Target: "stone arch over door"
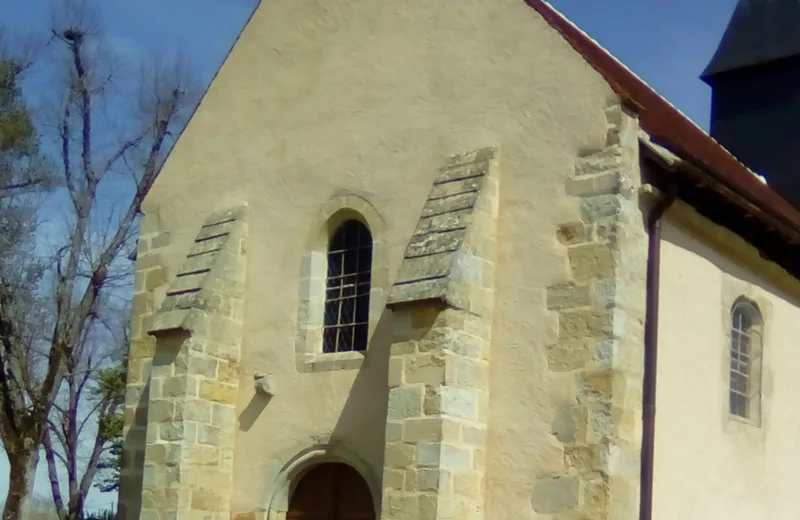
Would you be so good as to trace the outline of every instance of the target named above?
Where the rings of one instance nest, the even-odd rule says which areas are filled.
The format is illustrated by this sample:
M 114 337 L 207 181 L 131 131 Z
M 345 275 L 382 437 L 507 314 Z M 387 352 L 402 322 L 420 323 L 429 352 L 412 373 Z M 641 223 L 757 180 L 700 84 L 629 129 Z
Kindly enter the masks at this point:
M 380 479 L 371 465 L 354 452 L 341 445 L 319 444 L 296 453 L 290 457 L 278 473 L 277 477 L 270 487 L 267 503 L 265 520 L 287 520 L 290 502 L 294 492 L 304 476 L 317 467 L 328 464 L 340 463 L 349 467 L 359 475 L 369 493 L 374 513 L 371 519 L 377 519 L 379 515 L 381 498 Z
M 291 488 L 286 520 L 376 520 L 376 514 L 371 492 L 367 483 L 357 470 L 346 464 L 339 462 L 329 462 L 314 466 L 301 475 Z

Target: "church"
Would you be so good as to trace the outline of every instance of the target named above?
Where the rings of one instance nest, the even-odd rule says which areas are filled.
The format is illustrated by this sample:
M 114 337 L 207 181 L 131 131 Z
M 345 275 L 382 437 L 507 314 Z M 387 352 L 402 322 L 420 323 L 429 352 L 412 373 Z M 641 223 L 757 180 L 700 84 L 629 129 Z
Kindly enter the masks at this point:
M 177 143 L 142 207 L 127 385 L 119 516 L 124 520 L 619 520 L 791 519 L 800 517 L 800 495 L 792 478 L 800 455 L 799 371 L 800 305 L 800 179 L 792 156 L 800 147 L 800 4 L 793 0 L 740 0 L 702 78 L 713 91 L 710 136 L 544 0 L 342 1 L 272 0 L 261 2 Z

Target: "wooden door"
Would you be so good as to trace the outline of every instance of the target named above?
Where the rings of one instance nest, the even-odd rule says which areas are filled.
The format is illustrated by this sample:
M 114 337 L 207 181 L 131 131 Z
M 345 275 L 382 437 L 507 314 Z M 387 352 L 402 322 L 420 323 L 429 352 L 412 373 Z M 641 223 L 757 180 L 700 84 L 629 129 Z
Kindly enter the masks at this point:
M 339 463 L 327 463 L 315 467 L 302 476 L 290 499 L 287 520 L 375 520 L 375 512 L 369 487 L 359 473 L 348 465 Z

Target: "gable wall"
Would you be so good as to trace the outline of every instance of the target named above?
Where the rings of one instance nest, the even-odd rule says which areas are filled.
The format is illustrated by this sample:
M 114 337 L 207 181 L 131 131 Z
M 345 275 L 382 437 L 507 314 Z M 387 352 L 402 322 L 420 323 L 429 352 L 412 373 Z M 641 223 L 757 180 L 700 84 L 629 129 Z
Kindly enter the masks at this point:
M 558 315 L 546 309 L 546 288 L 569 278 L 566 250 L 556 237 L 560 224 L 579 221 L 578 199 L 565 194 L 565 180 L 574 173 L 576 158 L 585 151 L 602 149 L 606 143 L 606 108 L 614 97 L 608 85 L 522 0 L 350 1 L 274 0 L 261 4 L 175 149 L 144 206 L 149 228 L 170 234 L 170 246 L 159 252 L 165 283 L 148 287 L 148 305 L 155 306 L 209 212 L 247 202 L 249 206 L 248 271 L 237 417 L 249 424 L 237 433 L 232 512 L 239 513 L 267 507 L 280 469 L 301 450 L 333 440 L 358 456 L 379 481 L 383 455 L 388 354 L 387 311 L 370 344 L 372 359 L 360 369 L 301 374 L 295 364 L 301 263 L 323 221 L 320 214 L 331 199 L 356 195 L 380 219 L 384 279 L 377 281 L 385 297 L 438 169 L 449 154 L 494 145 L 500 147 L 500 195 L 495 324 L 490 385 L 491 405 L 487 461 L 487 517 L 532 517 L 531 498 L 536 478 L 563 469 L 563 446 L 551 434 L 554 398 L 545 348 L 558 338 Z M 275 373 L 278 391 L 266 406 L 253 412 L 251 376 L 256 372 Z

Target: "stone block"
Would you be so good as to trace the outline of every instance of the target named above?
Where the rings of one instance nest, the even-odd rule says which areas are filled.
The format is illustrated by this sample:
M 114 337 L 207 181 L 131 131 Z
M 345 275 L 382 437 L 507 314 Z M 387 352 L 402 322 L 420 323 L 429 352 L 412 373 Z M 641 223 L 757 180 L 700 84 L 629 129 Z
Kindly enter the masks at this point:
M 204 348 L 206 354 L 217 359 L 230 362 L 238 362 L 240 355 L 240 346 L 236 343 L 231 344 L 214 341 L 206 341 Z M 232 341 L 237 341 L 239 337 L 238 336 L 227 338 Z
M 580 211 L 581 217 L 584 222 L 594 222 L 604 218 L 616 216 L 621 212 L 621 197 L 613 194 L 607 194 L 584 198 L 580 201 Z
M 417 465 L 421 467 L 436 467 L 444 469 L 457 470 L 472 469 L 472 458 L 470 450 L 447 443 L 421 443 L 417 445 Z
M 191 508 L 199 511 L 214 512 L 218 512 L 227 509 L 228 500 L 223 497 L 224 490 L 215 490 L 204 488 L 192 489 L 191 498 Z
M 419 467 L 433 467 L 438 468 L 439 466 L 441 450 L 441 444 L 437 442 L 430 442 L 428 443 L 420 443 L 416 445 L 416 462 Z
M 438 509 L 438 505 L 443 496 L 431 493 L 426 493 L 419 496 L 419 509 L 418 514 L 415 518 L 415 520 L 436 520 L 440 518 Z
M 548 346 L 548 369 L 555 372 L 564 372 L 582 369 L 588 366 L 593 354 L 593 350 L 589 346 L 595 342 L 585 339 L 567 340 Z
M 197 381 L 194 377 L 183 375 L 179 376 L 166 377 L 162 382 L 161 393 L 162 398 L 191 397 L 196 397 L 198 390 L 198 386 Z
M 234 427 L 236 419 L 235 408 L 232 406 L 221 404 L 215 404 L 217 403 L 211 405 L 211 424 L 218 427 L 225 429 Z M 206 421 L 197 421 L 200 422 L 208 422 Z
M 149 293 L 140 293 L 133 297 L 133 301 L 131 303 L 131 314 L 134 316 L 143 316 L 151 313 L 155 310 L 155 306 L 153 303 L 153 295 Z
M 403 440 L 407 442 L 433 442 L 442 440 L 443 419 L 437 418 L 406 419 L 404 422 Z
M 620 232 L 620 225 L 617 217 L 609 217 L 611 218 L 600 219 L 595 223 L 596 229 L 595 233 L 597 238 L 597 240 L 614 244 Z
M 222 383 L 238 384 L 239 380 L 239 368 L 238 364 L 226 361 L 217 361 L 217 380 Z M 209 374 L 211 373 L 209 368 Z M 212 375 L 207 377 L 213 377 Z
M 605 402 L 610 401 L 614 393 L 615 385 L 623 382 L 622 376 L 617 376 L 616 372 L 609 370 L 599 370 L 580 373 L 577 378 L 578 401 L 584 403 L 599 402 Z
M 251 511 L 247 512 L 239 513 L 235 514 L 231 514 L 231 520 L 259 520 L 258 516 L 256 511 Z
M 447 380 L 449 382 L 454 380 L 456 385 L 466 388 L 488 391 L 489 379 L 489 366 L 487 362 L 480 360 L 465 359 L 459 356 L 455 356 L 448 364 L 454 367 L 456 372 L 455 378 L 448 377 Z
M 167 274 L 165 269 L 161 267 L 157 267 L 147 271 L 145 279 L 145 291 L 153 291 L 161 286 L 166 284 L 167 278 L 166 279 Z
M 553 421 L 551 425 L 551 432 L 561 443 L 572 443 L 582 441 L 585 437 L 587 417 L 587 411 L 582 407 L 569 407 L 556 409 Z
M 585 307 L 591 305 L 592 301 L 590 287 L 587 285 L 581 285 L 570 283 L 566 284 L 561 284 L 548 287 L 546 300 L 548 309 L 554 310 Z
M 391 388 L 389 392 L 387 419 L 394 420 L 416 417 L 422 416 L 423 386 L 406 386 Z
M 405 259 L 398 274 L 395 284 L 399 284 L 418 281 L 431 281 L 438 278 L 443 278 L 449 274 L 452 264 L 454 256 L 450 253 L 442 253 L 425 257 Z M 420 300 L 430 297 L 438 296 L 438 294 L 433 294 L 435 289 L 441 289 L 439 285 L 420 284 L 420 288 L 426 288 L 417 295 L 408 295 L 404 301 Z
M 478 397 L 475 391 L 455 387 L 445 386 L 434 387 L 436 388 L 427 387 L 424 406 L 424 411 L 426 415 L 448 415 L 461 418 L 474 420 L 478 420 Z
M 238 342 L 241 332 L 241 325 L 233 320 L 227 318 L 211 315 L 213 316 L 207 316 L 206 320 L 207 326 L 203 332 L 206 337 L 213 342 L 228 345 L 235 344 Z M 222 359 L 229 359 L 227 357 Z
M 487 344 L 476 331 L 471 331 L 456 331 L 450 336 L 450 340 L 443 347 L 455 353 L 468 358 L 479 359 L 485 359 L 487 356 Z M 471 322 L 477 322 L 480 320 L 476 319 Z M 487 332 L 488 336 L 488 331 L 481 330 L 480 332 Z
M 158 430 L 158 438 L 162 441 L 173 442 L 182 441 L 193 442 L 194 438 L 192 437 L 193 429 L 190 425 L 183 421 L 174 421 L 172 422 L 159 425 Z
M 463 211 L 452 212 L 426 218 L 420 219 L 414 234 L 421 234 L 435 232 L 439 232 L 466 228 L 469 223 L 472 212 L 469 210 L 461 210 Z
M 601 472 L 607 470 L 608 456 L 606 445 L 601 444 L 589 444 L 591 445 L 564 446 L 564 461 L 565 465 L 568 470 L 574 470 L 581 474 Z
M 420 513 L 420 496 L 394 492 L 390 492 L 385 494 L 382 504 L 381 520 L 421 520 Z M 430 519 L 434 520 L 435 517 Z
M 601 308 L 611 308 L 617 303 L 616 279 L 612 277 L 608 278 L 602 278 L 595 281 L 591 300 L 594 305 Z
M 559 242 L 564 245 L 574 245 L 589 242 L 592 240 L 592 227 L 593 226 L 580 222 L 561 225 L 557 230 L 556 237 Z
M 148 422 L 162 423 L 179 419 L 175 409 L 175 403 L 171 400 L 151 400 L 148 405 Z
M 430 217 L 447 213 L 470 209 L 474 207 L 478 197 L 478 192 L 471 192 L 451 196 L 439 199 L 428 199 L 423 207 L 421 215 L 422 218 Z
M 156 343 L 155 338 L 149 337 L 130 341 L 129 359 L 133 360 L 138 359 L 143 359 L 152 358 L 155 353 Z
M 579 158 L 576 164 L 575 171 L 577 175 L 592 175 L 618 169 L 624 165 L 624 151 L 622 147 L 614 146 L 609 146 L 600 151 Z
M 197 442 L 201 444 L 206 444 L 212 446 L 220 446 L 222 437 L 222 429 L 215 426 L 203 424 L 199 424 L 197 427 Z
M 534 511 L 541 514 L 553 514 L 573 511 L 578 508 L 580 501 L 580 484 L 578 476 L 568 476 L 570 477 L 546 478 L 537 480 L 534 485 L 531 502 Z
M 583 480 L 583 509 L 587 511 L 598 512 L 606 512 L 609 502 L 609 484 L 602 478 L 592 478 Z
M 187 463 L 198 466 L 218 466 L 220 462 L 220 450 L 216 447 L 208 445 L 194 445 L 187 448 Z
M 486 147 L 470 151 L 452 155 L 447 158 L 441 170 L 443 171 L 442 176 L 446 170 L 450 170 L 462 165 L 477 163 L 488 162 L 498 154 L 498 149 L 495 145 Z M 482 168 L 489 166 L 481 166 Z
M 385 434 L 385 443 L 400 441 L 402 440 L 403 432 L 403 421 L 388 421 L 386 425 Z
M 200 382 L 198 398 L 217 403 L 233 405 L 236 401 L 239 391 L 239 387 L 215 381 L 204 380 Z
M 407 472 L 406 470 L 390 469 L 384 469 L 383 476 L 383 489 L 403 490 L 405 486 L 405 477 Z
M 395 356 L 390 358 L 389 364 L 388 381 L 389 388 L 397 387 L 403 385 L 404 381 L 403 375 L 405 370 L 404 365 L 404 359 L 401 357 Z
M 595 402 L 588 405 L 588 413 L 586 441 L 591 443 L 596 442 L 601 442 L 612 434 L 612 430 L 614 425 L 612 407 L 611 403 L 605 402 Z
M 417 450 L 415 445 L 406 443 L 388 443 L 385 448 L 384 461 L 385 468 L 408 468 L 414 466 L 417 461 Z
M 464 239 L 465 231 L 457 229 L 455 230 L 442 232 L 417 235 L 413 236 L 409 243 L 405 253 L 406 258 L 413 258 L 443 253 L 453 252 L 459 249 Z
M 617 353 L 619 348 L 619 342 L 616 340 L 603 340 L 596 343 L 594 355 L 594 366 L 598 369 L 610 369 L 614 368 L 617 357 Z
M 576 280 L 582 281 L 613 277 L 616 267 L 616 261 L 612 248 L 605 244 L 586 244 L 569 247 L 568 254 L 572 275 Z M 586 296 L 588 300 L 588 288 Z
M 417 341 L 413 340 L 406 341 L 401 341 L 392 343 L 390 350 L 390 354 L 392 357 L 413 354 L 417 353 Z
M 431 469 L 421 468 L 410 472 L 406 488 L 408 491 L 427 492 L 448 492 L 450 489 L 450 472 L 436 468 Z
M 430 384 L 439 384 L 445 382 L 446 364 L 446 357 L 440 353 L 422 353 L 410 358 L 407 363 L 404 377 L 407 384 L 423 383 Z
M 158 249 L 163 248 L 169 246 L 171 242 L 171 238 L 169 232 L 164 231 L 159 233 L 150 239 L 151 249 Z
M 209 423 L 211 420 L 211 408 L 210 403 L 199 399 L 191 399 L 175 407 L 180 407 L 181 411 L 180 411 L 182 419 L 203 423 Z
M 566 192 L 568 195 L 584 197 L 618 193 L 621 185 L 620 179 L 621 175 L 620 172 L 612 171 L 608 171 L 600 173 L 574 176 L 567 179 L 566 184 Z
M 560 312 L 559 317 L 559 338 L 563 340 L 586 338 L 590 338 L 607 339 L 612 337 L 613 333 L 613 312 L 610 310 L 586 309 L 587 310 L 565 310 Z

